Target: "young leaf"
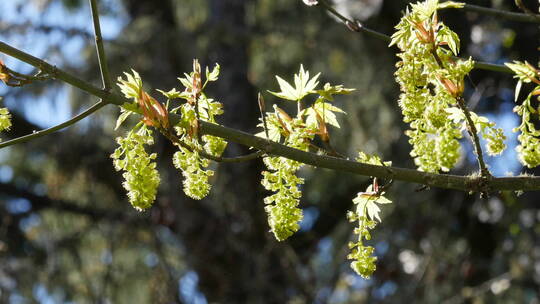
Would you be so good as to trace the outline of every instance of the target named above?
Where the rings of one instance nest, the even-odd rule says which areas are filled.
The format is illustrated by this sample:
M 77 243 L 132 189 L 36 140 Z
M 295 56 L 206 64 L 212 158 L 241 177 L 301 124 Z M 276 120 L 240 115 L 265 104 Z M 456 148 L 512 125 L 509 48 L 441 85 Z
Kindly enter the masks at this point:
M 120 126 L 133 112 L 126 110 L 123 108 L 121 108 L 121 112 L 122 112 L 119 116 L 116 122 L 115 130 L 117 130 Z
M 315 92 L 317 93 L 323 98 L 329 101 L 333 101 L 333 95 L 338 95 L 336 94 L 344 95 L 349 94 L 354 91 L 356 90 L 354 89 L 345 88 L 341 85 L 333 86 L 326 82 L 322 90 L 316 90 Z
M 381 223 L 380 215 L 379 217 L 380 209 L 379 204 L 389 204 L 392 202 L 383 196 L 384 193 L 378 193 L 373 190 L 373 185 L 370 185 L 365 192 L 360 192 L 357 196 L 353 201 L 357 205 L 358 215 L 359 217 L 366 216 L 372 220 L 377 220 Z
M 206 77 L 207 81 L 211 82 L 213 81 L 217 81 L 220 73 L 220 65 L 216 63 L 216 64 L 212 71 L 210 72 L 208 67 L 206 67 Z
M 137 99 L 142 91 L 142 81 L 140 75 L 134 70 L 132 70 L 132 75 L 128 73 L 124 72 L 126 78 L 125 80 L 120 77 L 119 76 L 117 80 L 117 84 L 121 90 L 125 97 Z
M 320 75 L 320 73 L 316 75 L 310 79 L 309 71 L 305 71 L 301 64 L 299 73 L 295 74 L 294 78 L 295 88 L 286 81 L 277 75 L 276 78 L 280 87 L 281 92 L 274 92 L 270 91 L 268 92 L 278 97 L 283 99 L 295 101 L 299 101 L 307 95 L 314 92 L 314 90 L 318 84 L 317 80 Z
M 522 85 L 523 82 L 520 80 L 519 80 L 516 85 L 515 90 L 515 97 L 514 101 L 517 102 L 518 98 Z
M 340 128 L 339 124 L 334 113 L 334 112 L 345 113 L 344 111 L 337 107 L 336 107 L 329 103 L 324 102 L 321 98 L 314 103 L 313 106 L 308 108 L 304 110 L 303 115 L 306 115 L 306 124 L 309 126 L 317 126 L 317 113 L 322 118 L 324 122 L 328 123 L 330 125 Z
M 186 93 L 182 92 L 176 91 L 176 89 L 174 88 L 167 92 L 158 89 L 156 90 L 162 94 L 168 98 L 166 99 L 171 99 L 184 98 L 184 94 Z
M 532 81 L 532 79 L 535 79 L 537 75 L 538 71 L 530 64 L 527 61 L 523 62 L 515 61 L 512 63 L 505 63 L 505 65 L 511 69 L 516 75 L 514 77 L 525 83 L 528 83 Z
M 455 8 L 463 8 L 465 5 L 465 3 L 460 2 L 448 1 L 444 1 L 446 2 L 439 3 L 437 9 Z

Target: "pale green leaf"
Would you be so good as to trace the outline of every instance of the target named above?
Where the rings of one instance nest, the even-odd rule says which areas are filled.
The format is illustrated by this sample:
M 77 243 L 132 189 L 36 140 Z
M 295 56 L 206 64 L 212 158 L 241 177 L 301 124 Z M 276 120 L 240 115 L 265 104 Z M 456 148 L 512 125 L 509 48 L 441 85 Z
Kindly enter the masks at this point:
M 349 94 L 355 90 L 355 89 L 344 88 L 343 85 L 341 85 L 333 86 L 328 83 L 326 83 L 323 88 L 322 90 L 316 90 L 315 92 L 317 93 L 323 98 L 330 101 L 333 101 L 333 95 L 339 94 L 343 95 L 344 94 Z
M 459 123 L 459 122 L 464 120 L 465 118 L 465 116 L 462 110 L 456 107 L 448 107 L 450 108 L 446 108 L 445 110 L 449 115 L 446 117 L 451 120 L 455 123 Z
M 174 88 L 167 92 L 166 92 L 162 90 L 158 89 L 156 90 L 165 96 L 169 99 L 183 98 L 182 97 L 183 93 L 178 91 Z
M 215 81 L 217 80 L 220 73 L 220 65 L 218 64 L 217 63 L 211 72 L 210 73 L 208 67 L 206 67 L 206 77 L 207 81 Z
M 381 221 L 380 217 L 379 215 L 381 210 L 380 209 L 373 199 L 369 199 L 366 201 L 365 208 L 366 212 L 368 217 L 373 220 L 377 219 L 380 223 Z
M 272 94 L 280 98 L 295 101 L 299 101 L 307 95 L 313 92 L 318 84 L 317 80 L 320 75 L 320 73 L 309 79 L 309 71 L 304 70 L 303 66 L 301 65 L 299 73 L 294 75 L 294 80 L 295 88 L 286 81 L 277 75 L 276 78 L 280 87 L 281 92 L 276 92 L 268 91 Z
M 381 195 L 376 201 L 377 204 L 391 204 L 392 202 L 392 201 Z
M 517 102 L 518 98 L 523 82 L 520 80 L 519 80 L 516 85 L 515 90 L 515 100 L 513 101 Z
M 437 8 L 439 9 L 454 8 L 463 8 L 465 5 L 465 3 L 460 2 L 448 1 L 444 1 L 446 2 L 439 3 Z
M 512 63 L 505 63 L 505 65 L 509 67 L 516 75 L 514 77 L 525 83 L 530 83 L 531 79 L 535 78 L 537 73 L 534 67 L 531 65 L 526 61 L 524 62 L 515 61 Z
M 384 192 L 379 194 L 373 191 L 373 185 L 369 185 L 365 192 L 361 192 L 357 194 L 357 196 L 353 201 L 357 206 L 358 216 L 363 217 L 367 217 L 372 220 L 377 220 L 381 222 L 380 216 L 379 215 L 381 210 L 378 204 L 389 204 L 393 202 L 383 196 Z
M 121 109 L 122 113 L 119 116 L 116 122 L 115 130 L 117 130 L 121 125 L 133 112 L 124 110 L 125 109 Z

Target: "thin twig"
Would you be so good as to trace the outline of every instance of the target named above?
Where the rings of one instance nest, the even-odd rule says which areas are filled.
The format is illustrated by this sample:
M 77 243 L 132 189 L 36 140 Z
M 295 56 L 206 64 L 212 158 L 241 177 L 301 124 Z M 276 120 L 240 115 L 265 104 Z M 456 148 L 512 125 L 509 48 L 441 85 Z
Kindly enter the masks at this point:
M 492 8 L 488 8 L 471 4 L 464 4 L 463 10 L 491 16 L 519 22 L 536 23 L 540 23 L 540 16 L 536 15 L 526 14 L 522 13 L 510 12 L 502 10 Z
M 359 175 L 377 177 L 383 179 L 391 179 L 420 184 L 432 187 L 465 191 L 482 191 L 477 185 L 483 180 L 473 176 L 463 176 L 422 172 L 414 169 L 371 165 L 324 155 L 302 151 L 238 130 L 202 121 L 200 123 L 202 133 L 218 137 L 277 156 L 281 156 L 320 168 L 324 168 L 344 172 L 348 172 Z M 102 90 L 85 81 L 78 78 L 73 75 L 55 67 L 42 60 L 10 46 L 0 41 L 0 52 L 7 54 L 47 72 L 54 71 L 56 78 L 103 100 L 103 102 L 118 105 L 132 102 L 127 98 L 120 95 Z M 540 191 L 540 177 L 530 176 L 519 176 L 517 177 L 509 177 L 493 178 L 485 182 L 492 190 L 531 191 Z M 172 125 L 181 119 L 176 115 L 171 115 Z
M 321 7 L 336 17 L 340 20 L 346 25 L 348 29 L 354 32 L 363 33 L 367 34 L 372 37 L 386 42 L 390 42 L 391 38 L 390 36 L 374 30 L 370 29 L 366 27 L 358 21 L 349 19 L 335 10 L 332 6 L 325 1 L 324 0 L 320 0 L 319 3 Z M 515 74 L 512 70 L 504 65 L 495 64 L 477 61 L 474 61 L 474 68 L 477 69 L 485 70 L 504 73 Z M 453 57 L 456 59 L 461 59 L 463 58 L 457 57 Z
M 471 117 L 470 111 L 468 109 L 463 98 L 464 97 L 457 97 L 456 100 L 458 106 L 463 113 L 466 119 L 466 123 L 468 132 L 472 140 L 475 153 L 476 153 L 480 171 L 481 176 L 487 179 L 491 178 L 491 175 L 487 167 L 483 158 L 483 154 L 477 130 L 475 125 Z M 432 55 L 440 68 L 444 69 L 445 68 L 441 60 L 436 51 L 436 47 L 434 47 L 431 52 Z
M 330 4 L 323 0 L 319 1 L 319 3 L 323 8 L 340 20 L 351 30 L 355 32 L 362 32 L 367 34 L 373 37 L 387 42 L 391 42 L 391 37 L 387 35 L 365 27 L 359 22 L 355 20 L 352 20 L 346 17 L 333 8 Z
M 448 304 L 461 303 L 465 303 L 467 299 L 471 299 L 476 298 L 482 294 L 488 292 L 491 288 L 493 283 L 503 280 L 507 280 L 510 283 L 514 278 L 510 272 L 506 272 L 504 273 L 484 282 L 478 286 L 468 287 L 470 291 L 466 297 L 462 292 L 456 294 L 450 298 L 441 303 Z
M 528 8 L 522 1 L 523 0 L 515 0 L 515 2 L 516 6 L 526 14 L 529 15 L 536 15 L 533 11 Z
M 58 68 L 42 60 L 0 41 L 0 52 L 1 52 L 18 59 L 35 67 L 52 76 L 80 89 L 105 100 L 109 103 L 120 105 L 126 102 L 132 103 L 131 101 L 119 95 L 110 93 L 94 86 L 88 82 L 77 77 L 76 76 Z
M 269 139 L 269 135 L 266 118 L 265 111 L 265 102 L 263 97 L 259 91 L 258 96 L 258 103 L 260 111 L 261 117 L 262 123 L 263 121 L 263 126 L 266 138 L 267 139 Z
M 489 71 L 498 72 L 510 74 L 514 74 L 514 73 L 511 69 L 504 65 L 495 64 L 491 63 L 476 61 L 474 61 L 474 68 Z M 460 59 L 462 58 L 456 57 L 452 57 L 455 59 Z
M 97 6 L 96 0 L 90 0 L 91 11 L 94 29 L 96 49 L 97 53 L 102 80 L 103 86 L 105 90 L 109 91 L 112 87 L 112 82 L 110 76 L 105 53 L 101 31 L 99 19 L 99 14 Z
M 10 76 L 14 76 L 14 77 L 23 79 L 30 82 L 33 81 L 44 81 L 52 78 L 53 76 L 46 73 L 41 72 L 43 71 L 39 71 L 34 75 L 29 75 L 17 72 L 17 71 L 12 70 L 6 66 L 2 64 L 2 70 L 7 71 Z
M 182 147 L 192 152 L 196 152 L 204 158 L 218 162 L 223 163 L 233 163 L 244 162 L 252 160 L 261 157 L 266 153 L 263 151 L 258 151 L 248 154 L 242 156 L 230 157 L 225 157 L 215 156 L 205 152 L 205 151 L 194 148 L 182 141 L 169 130 L 166 130 L 159 128 L 160 133 L 166 137 L 170 141 L 174 144 L 178 146 Z
M 457 98 L 457 103 L 458 107 L 462 110 L 466 119 L 468 130 L 470 136 L 473 141 L 473 145 L 476 155 L 477 153 L 477 158 L 480 170 L 482 176 L 490 179 L 491 175 L 487 167 L 483 158 L 483 154 L 478 134 L 477 135 L 477 130 L 473 121 L 470 113 L 467 107 L 463 98 Z
M 26 142 L 36 138 L 38 138 L 55 132 L 70 126 L 87 117 L 95 112 L 107 104 L 106 102 L 100 101 L 78 115 L 60 124 L 47 129 L 42 130 L 23 136 L 7 141 L 0 143 L 0 149 L 13 145 Z
M 430 187 L 434 187 L 466 191 L 481 191 L 482 189 L 476 187 L 480 184 L 484 179 L 473 176 L 463 176 L 422 172 L 414 169 L 385 166 L 371 165 L 325 155 L 319 155 L 315 153 L 306 152 L 255 136 L 245 132 L 203 121 L 201 124 L 201 131 L 205 134 L 211 135 L 223 138 L 229 141 L 248 146 L 267 152 L 268 154 L 285 157 L 294 160 L 319 168 L 325 168 L 344 172 L 348 172 L 359 175 L 377 177 L 383 179 L 391 179 L 426 185 Z M 493 178 L 486 182 L 492 190 L 520 190 L 527 191 L 540 190 L 540 177 L 522 176 L 520 177 L 511 177 Z
M 16 87 L 20 87 L 31 83 L 35 81 L 42 81 L 49 80 L 55 76 L 42 72 L 44 71 L 39 71 L 34 75 L 29 75 L 25 74 L 12 70 L 5 65 L 0 61 L 0 74 L 8 75 L 2 80 L 7 86 Z

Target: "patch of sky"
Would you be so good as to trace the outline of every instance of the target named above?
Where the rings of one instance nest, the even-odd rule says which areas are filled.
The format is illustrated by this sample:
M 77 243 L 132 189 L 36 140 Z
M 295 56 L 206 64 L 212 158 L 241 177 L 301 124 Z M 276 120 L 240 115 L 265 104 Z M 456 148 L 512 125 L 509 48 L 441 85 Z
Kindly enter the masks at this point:
M 333 291 L 332 295 L 330 297 L 329 302 L 332 303 L 346 303 L 350 296 L 350 291 L 344 288 L 335 288 Z
M 21 230 L 26 232 L 32 228 L 39 225 L 41 223 L 41 219 L 39 215 L 35 214 L 32 214 L 22 219 L 19 223 L 19 227 Z
M 325 264 L 330 263 L 332 259 L 332 253 L 333 243 L 331 238 L 325 237 L 318 242 L 317 247 L 317 259 L 321 262 L 319 263 Z
M 47 187 L 45 184 L 41 183 L 36 183 L 31 186 L 31 190 L 32 190 L 34 194 L 43 196 L 47 194 Z
M 497 101 L 500 104 L 497 110 L 493 112 L 483 113 L 477 109 L 477 114 L 486 117 L 490 121 L 495 123 L 497 128 L 502 128 L 503 132 L 506 137 L 505 143 L 507 147 L 501 155 L 493 156 L 489 156 L 486 152 L 486 141 L 480 135 L 480 143 L 482 148 L 485 161 L 489 169 L 493 176 L 498 177 L 516 175 L 522 170 L 522 166 L 519 161 L 516 150 L 518 143 L 517 139 L 518 133 L 513 132 L 513 129 L 519 125 L 520 119 L 513 111 L 514 105 L 515 107 L 513 90 L 507 88 L 499 89 L 495 98 L 482 98 L 479 102 L 479 106 L 484 103 Z M 461 140 L 462 151 L 465 156 L 466 160 L 470 165 L 477 166 L 477 160 L 476 155 L 473 151 L 472 143 L 467 133 L 463 131 L 464 136 Z
M 316 207 L 308 207 L 303 209 L 303 212 L 304 216 L 301 222 L 300 223 L 300 230 L 301 232 L 305 232 L 310 231 L 317 220 L 318 218 L 320 213 L 318 208 Z
M 61 291 L 50 292 L 47 287 L 40 283 L 34 285 L 33 290 L 33 296 L 39 303 L 44 304 L 66 303 L 65 300 L 65 294 Z
M 12 24 L 23 24 L 27 23 L 36 28 L 43 26 L 50 28 L 71 29 L 87 33 L 92 37 L 93 33 L 92 20 L 89 6 L 85 3 L 80 9 L 72 10 L 67 10 L 60 1 L 54 1 L 46 9 L 40 8 L 38 4 L 29 2 L 25 0 L 12 0 L 8 1 L 0 1 L 0 27 Z M 73 68 L 81 68 L 86 63 L 81 55 L 82 50 L 92 41 L 77 35 L 67 36 L 60 31 L 53 31 L 47 33 L 36 31 L 28 31 L 26 35 L 4 35 L 9 37 L 0 36 L 0 40 L 5 41 L 15 47 L 19 48 L 60 67 L 66 64 Z M 15 100 L 9 97 L 4 100 L 5 104 L 11 108 L 17 105 L 25 105 L 22 110 L 29 121 L 45 128 L 58 124 L 70 118 L 72 114 L 69 102 L 69 90 L 67 86 L 49 89 L 38 97 L 28 97 L 23 100 Z M 128 20 L 118 2 L 108 0 L 101 3 L 114 13 L 100 17 L 102 35 L 105 40 L 115 39 L 121 32 Z M 35 68 L 8 56 L 1 56 L 6 65 L 21 73 L 35 73 Z M 49 52 L 50 46 L 60 46 L 59 53 Z M 0 87 L 0 95 L 6 95 L 8 88 Z
M 207 304 L 207 301 L 205 297 L 198 289 L 198 283 L 199 279 L 197 273 L 194 271 L 188 271 L 179 281 L 179 290 L 182 302 L 188 304 Z
M 113 253 L 108 249 L 103 249 L 100 256 L 100 260 L 102 264 L 108 265 L 112 264 L 113 260 Z
M 18 198 L 16 199 L 11 199 L 6 202 L 6 208 L 9 213 L 14 214 L 19 214 L 24 213 L 30 211 L 30 210 L 32 206 L 29 200 L 22 198 Z
M 359 276 L 355 273 L 351 273 L 346 276 L 346 280 L 349 286 L 353 289 L 358 290 L 362 290 L 367 288 L 374 284 L 373 283 L 372 279 L 365 279 Z
M 159 226 L 157 232 L 157 236 L 162 243 L 170 245 L 180 249 L 183 253 L 185 251 L 185 247 L 183 245 L 177 237 L 168 227 L 164 226 Z
M 332 290 L 328 287 L 325 287 L 321 288 L 317 291 L 314 302 L 316 304 L 321 304 L 326 303 L 328 302 L 328 298 L 332 295 Z
M 158 265 L 159 261 L 159 258 L 155 253 L 151 252 L 145 255 L 144 262 L 148 267 L 152 268 Z
M 389 247 L 389 243 L 386 241 L 380 241 L 375 244 L 375 255 L 381 257 L 385 255 L 388 251 Z
M 10 166 L 6 165 L 1 165 L 0 168 L 0 182 L 6 183 L 11 181 L 13 177 L 13 170 Z
M 395 293 L 397 289 L 397 284 L 392 281 L 385 281 L 380 287 L 373 289 L 372 293 L 374 298 L 377 300 L 382 300 Z
M 26 118 L 33 123 L 43 128 L 46 128 L 65 121 L 69 119 L 72 115 L 69 103 L 69 88 L 58 88 L 47 90 L 45 93 L 34 99 L 25 101 L 24 103 L 23 112 Z M 9 108 L 11 102 L 16 102 L 15 100 L 12 100 L 7 104 Z
M 489 120 L 495 122 L 498 127 L 502 128 L 507 138 L 506 142 L 507 148 L 500 156 L 487 156 L 486 161 L 492 174 L 495 176 L 506 176 L 519 174 L 522 169 L 522 166 L 519 162 L 517 153 L 515 149 L 518 144 L 517 137 L 517 133 L 513 132 L 512 130 L 519 125 L 519 118 L 516 114 L 512 112 L 511 104 L 505 103 L 501 106 L 501 110 L 497 113 L 485 115 Z M 485 140 L 481 139 L 481 144 L 485 147 Z
M 24 304 L 28 303 L 27 299 L 25 298 L 21 295 L 17 293 L 12 293 L 9 297 L 8 301 L 9 303 L 10 304 Z

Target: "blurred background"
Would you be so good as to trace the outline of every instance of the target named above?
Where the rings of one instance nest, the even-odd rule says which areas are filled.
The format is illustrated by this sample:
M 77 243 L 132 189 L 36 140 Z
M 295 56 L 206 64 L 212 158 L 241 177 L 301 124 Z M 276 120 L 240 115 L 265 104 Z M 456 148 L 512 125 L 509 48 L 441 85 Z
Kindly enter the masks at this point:
M 364 190 L 370 181 L 365 177 L 306 167 L 300 173 L 306 180 L 303 190 L 301 231 L 285 242 L 277 242 L 270 233 L 262 200 L 265 194 L 260 183 L 261 160 L 240 164 L 218 164 L 210 197 L 198 202 L 183 195 L 181 175 L 170 163 L 175 148 L 161 137 L 155 144 L 162 181 L 154 207 L 140 214 L 131 207 L 121 185 L 121 174 L 115 171 L 109 156 L 117 146 L 113 138 L 124 135 L 127 129 L 113 130 L 119 108 L 109 106 L 67 130 L 26 143 L 0 150 L 0 303 L 490 303 L 540 303 L 540 210 L 538 193 L 498 193 L 485 200 L 466 193 L 436 189 L 422 190 L 417 185 L 395 182 L 387 194 L 395 203 L 383 207 L 383 221 L 372 234 L 378 260 L 376 273 L 368 281 L 353 273 L 346 258 L 354 226 L 345 217 L 357 192 Z M 221 64 L 221 79 L 209 87 L 208 94 L 226 105 L 221 124 L 254 133 L 258 118 L 257 91 L 265 94 L 266 102 L 288 108 L 265 90 L 278 90 L 275 74 L 290 80 L 301 64 L 314 73 L 322 72 L 322 81 L 358 89 L 353 94 L 335 100 L 349 114 L 338 116 L 342 129 L 331 129 L 332 143 L 342 153 L 353 156 L 360 150 L 377 154 L 401 167 L 414 168 L 397 101 L 399 92 L 393 76 L 396 54 L 386 43 L 348 30 L 319 7 L 306 7 L 301 0 L 99 0 L 103 34 L 111 72 L 115 78 L 132 68 L 140 73 L 148 90 L 182 88 L 175 78 L 190 70 L 193 57 L 208 65 Z M 0 40 L 30 53 L 100 86 L 89 5 L 84 0 L 1 0 L 0 5 Z M 456 10 L 444 10 L 440 18 L 462 37 L 462 55 L 499 64 L 516 59 L 538 62 L 538 26 Z M 13 129 L 1 135 L 5 140 L 58 124 L 95 103 L 97 99 L 55 80 L 15 88 L 0 86 L 0 95 L 13 116 Z M 520 123 L 513 111 L 513 75 L 474 70 L 467 83 L 466 98 L 471 108 L 503 126 L 509 147 L 501 157 L 487 159 L 495 176 L 538 172 L 523 169 L 515 157 L 516 136 L 511 130 Z M 363 22 L 369 27 L 391 35 L 408 1 L 372 0 L 334 0 L 337 10 Z M 469 174 L 477 169 L 468 138 L 463 139 L 463 157 L 453 174 Z M 483 6 L 518 11 L 511 0 L 472 1 Z M 32 67 L 0 54 L 7 66 L 19 72 L 32 73 Z M 246 152 L 245 148 L 231 144 L 227 151 L 231 156 Z M 539 3 L 532 0 L 523 2 L 536 12 Z

